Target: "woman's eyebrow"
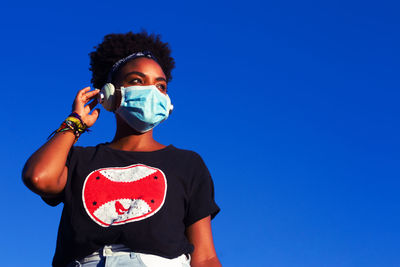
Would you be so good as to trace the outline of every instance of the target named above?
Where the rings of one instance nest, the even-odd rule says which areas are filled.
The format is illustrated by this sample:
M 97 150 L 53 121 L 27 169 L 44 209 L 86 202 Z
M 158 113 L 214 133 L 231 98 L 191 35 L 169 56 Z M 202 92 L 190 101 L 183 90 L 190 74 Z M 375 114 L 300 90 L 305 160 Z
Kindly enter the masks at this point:
M 165 78 L 161 77 L 159 77 L 155 79 L 157 80 L 155 81 L 163 81 L 167 82 Z
M 145 74 L 137 71 L 131 71 L 133 72 L 128 72 L 130 73 L 125 74 L 124 78 L 126 78 L 130 75 L 135 74 L 143 78 L 147 77 L 146 76 Z M 167 82 L 165 78 L 161 77 L 159 77 L 155 79 L 157 80 L 155 81 L 163 81 Z
M 126 74 L 125 74 L 124 78 L 128 77 L 130 75 L 135 74 L 143 78 L 146 76 L 146 75 L 140 72 L 136 71 L 131 71 L 133 72 L 130 72 Z

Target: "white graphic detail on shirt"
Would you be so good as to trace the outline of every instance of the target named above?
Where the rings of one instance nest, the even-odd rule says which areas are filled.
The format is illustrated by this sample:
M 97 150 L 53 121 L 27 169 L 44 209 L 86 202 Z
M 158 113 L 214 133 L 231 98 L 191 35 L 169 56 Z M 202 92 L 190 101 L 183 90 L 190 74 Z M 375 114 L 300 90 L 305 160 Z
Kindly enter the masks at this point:
M 105 223 L 110 225 L 116 222 L 121 222 L 133 217 L 137 217 L 150 212 L 151 210 L 148 204 L 144 201 L 140 199 L 133 200 L 129 199 L 121 199 L 112 201 L 106 203 L 97 209 L 94 213 L 94 215 Z M 121 210 L 120 214 L 118 214 L 115 207 L 117 202 L 123 205 L 124 210 Z
M 136 168 L 124 169 L 114 170 L 116 169 L 111 169 L 101 170 L 100 173 L 109 179 L 109 180 L 117 182 L 128 182 L 137 181 L 156 172 L 156 170 L 143 166 L 137 166 Z

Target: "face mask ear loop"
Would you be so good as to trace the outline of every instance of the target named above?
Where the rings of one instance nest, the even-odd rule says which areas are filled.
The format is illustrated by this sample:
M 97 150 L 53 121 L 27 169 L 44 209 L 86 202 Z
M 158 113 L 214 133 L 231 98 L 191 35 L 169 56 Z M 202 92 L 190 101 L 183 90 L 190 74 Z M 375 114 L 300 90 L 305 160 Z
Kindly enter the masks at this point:
M 168 106 L 167 109 L 168 107 L 168 117 L 172 112 L 174 107 L 171 102 L 170 98 L 168 94 L 166 94 Z

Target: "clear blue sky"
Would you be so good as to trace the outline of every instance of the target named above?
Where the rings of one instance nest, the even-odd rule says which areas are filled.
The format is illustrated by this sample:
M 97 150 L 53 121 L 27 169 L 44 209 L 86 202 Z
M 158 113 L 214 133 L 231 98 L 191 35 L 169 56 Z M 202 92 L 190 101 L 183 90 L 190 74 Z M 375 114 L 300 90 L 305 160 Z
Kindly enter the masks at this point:
M 22 184 L 20 175 L 24 162 L 38 148 L 69 113 L 74 96 L 78 90 L 90 84 L 89 59 L 88 55 L 107 33 L 146 30 L 160 34 L 171 46 L 177 63 L 169 89 L 175 109 L 171 117 L 154 131 L 159 142 L 197 151 L 202 155 L 213 176 L 220 213 L 213 221 L 213 231 L 218 255 L 224 266 L 321 267 L 400 267 L 400 194 L 400 145 L 399 106 L 400 70 L 399 5 L 397 1 L 250 1 L 22 1 L 2 4 L 0 11 L 1 42 L 2 130 L 0 205 L 2 212 L 0 223 L 2 266 L 49 266 L 54 252 L 58 225 L 62 207 L 51 208 Z M 92 145 L 111 140 L 115 129 L 113 115 L 103 110 L 92 132 L 79 139 L 79 145 Z

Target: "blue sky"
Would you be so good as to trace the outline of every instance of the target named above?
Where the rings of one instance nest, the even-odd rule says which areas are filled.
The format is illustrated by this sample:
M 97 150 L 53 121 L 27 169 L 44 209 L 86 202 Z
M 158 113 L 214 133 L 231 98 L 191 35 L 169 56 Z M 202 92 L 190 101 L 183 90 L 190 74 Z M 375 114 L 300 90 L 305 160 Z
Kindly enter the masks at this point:
M 88 55 L 107 33 L 145 30 L 161 34 L 163 40 L 170 43 L 177 64 L 169 90 L 175 108 L 172 116 L 155 130 L 155 138 L 163 143 L 197 151 L 205 160 L 213 176 L 220 213 L 213 221 L 214 237 L 218 255 L 224 266 L 322 267 L 400 266 L 399 195 L 400 178 L 399 75 L 400 68 L 399 5 L 396 1 L 275 1 L 251 1 L 203 1 L 199 2 L 159 1 L 148 2 L 124 1 L 45 1 L 4 3 L 0 11 L 2 41 L 0 45 L 3 109 L 1 138 L 3 145 L 0 161 L 2 171 L 0 203 L 3 214 L 0 223 L 4 266 L 49 266 L 54 252 L 57 229 L 62 207 L 50 208 L 22 184 L 20 175 L 24 162 L 38 148 L 69 113 L 74 96 L 78 90 L 90 84 L 89 59 Z M 103 110 L 91 133 L 82 136 L 78 144 L 84 146 L 112 140 L 115 129 L 113 115 Z

